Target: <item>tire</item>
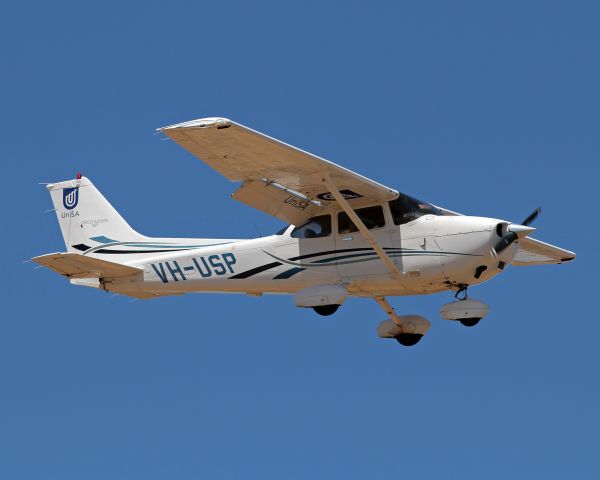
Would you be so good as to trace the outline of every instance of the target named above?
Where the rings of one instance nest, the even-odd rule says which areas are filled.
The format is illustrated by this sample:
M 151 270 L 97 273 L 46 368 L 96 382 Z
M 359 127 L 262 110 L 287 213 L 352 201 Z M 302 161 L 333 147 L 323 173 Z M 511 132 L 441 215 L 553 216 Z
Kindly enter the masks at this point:
M 406 334 L 401 334 L 395 337 L 394 337 L 398 343 L 399 343 L 404 346 L 413 346 L 419 342 L 423 336 L 424 335 L 418 334 L 408 334 L 404 333 Z
M 323 316 L 327 316 L 331 315 L 336 312 L 340 305 L 334 304 L 330 305 L 325 305 L 317 306 L 313 307 L 314 311 L 318 314 Z
M 466 318 L 458 319 L 462 325 L 466 326 L 467 327 L 472 327 L 478 324 L 481 319 L 482 318 L 475 317 L 473 318 Z

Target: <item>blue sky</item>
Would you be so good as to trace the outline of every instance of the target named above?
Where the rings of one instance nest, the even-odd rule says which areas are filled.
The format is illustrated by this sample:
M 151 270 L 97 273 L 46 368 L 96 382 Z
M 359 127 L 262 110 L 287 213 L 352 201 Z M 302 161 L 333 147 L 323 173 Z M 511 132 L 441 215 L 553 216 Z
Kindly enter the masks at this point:
M 600 9 L 597 2 L 144 2 L 2 2 L 0 20 L 0 83 L 4 220 L 1 286 L 3 313 L 0 323 L 0 477 L 13 479 L 304 478 L 599 478 L 600 469 L 597 453 L 600 397 L 596 269 L 600 90 Z M 59 276 L 21 261 L 64 248 L 47 191 L 37 183 L 68 179 L 80 171 L 89 176 L 136 230 L 155 236 L 248 237 L 274 232 L 280 223 L 227 198 L 235 187 L 173 143 L 152 134 L 157 127 L 206 116 L 225 116 L 315 153 L 404 192 L 460 212 L 520 220 L 540 204 L 545 211 L 536 224 L 536 237 L 578 252 L 578 259 L 569 265 L 511 269 L 470 293 L 491 305 L 491 315 L 472 330 L 439 319 L 438 310 L 452 295 L 391 299 L 398 312 L 423 314 L 434 323 L 426 339 L 410 350 L 377 338 L 375 328 L 385 316 L 374 302 L 351 299 L 335 316 L 324 318 L 292 306 L 291 298 L 206 295 L 136 302 L 69 285 Z

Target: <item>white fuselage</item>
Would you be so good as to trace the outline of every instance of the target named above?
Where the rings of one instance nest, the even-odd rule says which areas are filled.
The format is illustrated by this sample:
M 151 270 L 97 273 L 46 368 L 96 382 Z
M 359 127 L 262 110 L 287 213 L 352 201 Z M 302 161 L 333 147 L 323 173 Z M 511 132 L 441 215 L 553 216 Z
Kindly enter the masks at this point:
M 211 245 L 179 251 L 152 255 L 129 256 L 128 264 L 142 268 L 144 272 L 134 277 L 112 279 L 103 284 L 104 289 L 117 292 L 144 292 L 166 295 L 193 292 L 239 292 L 251 294 L 274 293 L 292 293 L 304 288 L 320 285 L 339 285 L 346 289 L 348 294 L 359 296 L 428 294 L 483 282 L 498 274 L 512 260 L 518 248 L 516 242 L 496 257 L 492 252 L 492 247 L 499 239 L 497 227 L 501 220 L 479 217 L 426 215 L 404 225 L 396 225 L 386 220 L 386 227 L 370 230 L 379 244 L 396 264 L 402 276 L 395 278 L 360 233 L 338 234 L 334 223 L 331 235 L 320 238 L 295 238 L 289 235 L 294 227 L 289 227 L 283 234 L 248 240 L 215 240 Z M 177 243 L 182 245 L 192 240 L 178 239 Z

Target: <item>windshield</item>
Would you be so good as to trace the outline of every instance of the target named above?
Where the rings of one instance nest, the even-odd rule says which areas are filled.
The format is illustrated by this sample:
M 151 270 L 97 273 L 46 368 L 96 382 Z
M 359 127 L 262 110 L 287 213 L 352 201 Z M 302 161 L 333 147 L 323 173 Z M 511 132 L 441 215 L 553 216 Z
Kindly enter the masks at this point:
M 395 200 L 388 202 L 394 223 L 394 224 L 399 225 L 407 223 L 425 215 L 436 215 L 440 216 L 445 215 L 443 211 L 436 207 L 426 202 L 401 194 L 401 196 Z

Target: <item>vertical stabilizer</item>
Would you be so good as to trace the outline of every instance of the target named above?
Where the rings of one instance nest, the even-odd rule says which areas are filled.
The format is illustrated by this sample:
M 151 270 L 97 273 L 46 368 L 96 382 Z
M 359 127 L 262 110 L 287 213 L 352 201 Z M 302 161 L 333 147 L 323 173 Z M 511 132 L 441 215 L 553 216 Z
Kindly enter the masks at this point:
M 102 243 L 132 241 L 141 240 L 146 238 L 134 231 L 114 208 L 96 188 L 88 178 L 82 177 L 76 179 L 48 185 L 47 188 L 51 196 L 61 230 L 68 252 L 82 253 L 92 244 L 91 240 Z

